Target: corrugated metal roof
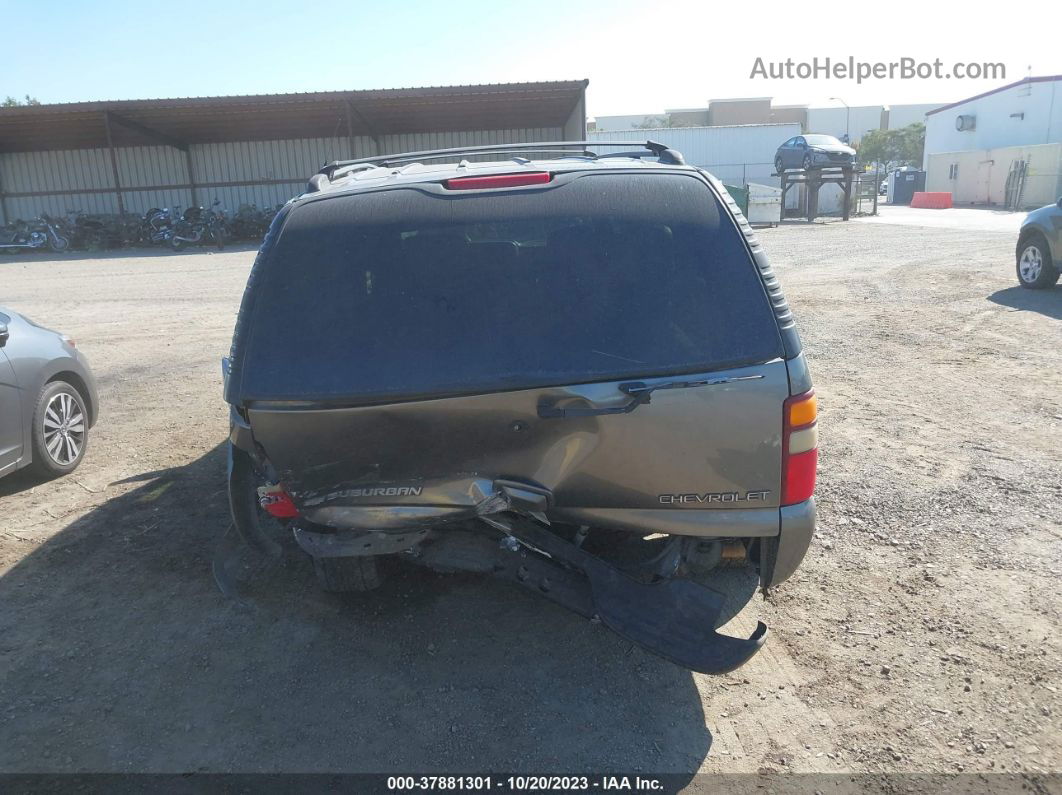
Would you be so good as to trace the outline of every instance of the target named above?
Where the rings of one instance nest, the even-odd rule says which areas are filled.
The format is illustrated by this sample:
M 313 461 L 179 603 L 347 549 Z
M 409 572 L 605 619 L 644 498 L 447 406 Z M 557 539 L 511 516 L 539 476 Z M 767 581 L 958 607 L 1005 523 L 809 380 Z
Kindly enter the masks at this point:
M 107 146 L 108 124 L 114 146 L 138 146 L 162 143 L 180 146 L 196 143 L 345 136 L 372 136 L 433 131 L 563 126 L 584 93 L 588 80 L 567 81 L 211 97 L 99 101 L 0 108 L 0 152 L 95 148 Z

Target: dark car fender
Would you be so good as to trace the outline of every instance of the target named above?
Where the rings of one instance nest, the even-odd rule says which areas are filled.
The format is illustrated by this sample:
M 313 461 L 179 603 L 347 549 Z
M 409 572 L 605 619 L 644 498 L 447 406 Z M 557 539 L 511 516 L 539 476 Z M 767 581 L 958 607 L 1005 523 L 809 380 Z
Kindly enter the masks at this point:
M 1034 210 L 1027 216 L 1020 229 L 1016 246 L 1016 257 L 1020 257 L 1022 248 L 1031 234 L 1037 233 L 1043 236 L 1047 242 L 1052 260 L 1057 268 L 1062 262 L 1062 208 L 1057 203 Z
M 1057 266 L 1062 260 L 1062 231 L 1047 228 L 1044 224 L 1035 222 L 1025 224 L 1021 227 L 1015 249 L 1015 257 L 1020 257 L 1023 248 L 1031 235 L 1040 234 L 1047 242 L 1049 251 L 1052 261 Z

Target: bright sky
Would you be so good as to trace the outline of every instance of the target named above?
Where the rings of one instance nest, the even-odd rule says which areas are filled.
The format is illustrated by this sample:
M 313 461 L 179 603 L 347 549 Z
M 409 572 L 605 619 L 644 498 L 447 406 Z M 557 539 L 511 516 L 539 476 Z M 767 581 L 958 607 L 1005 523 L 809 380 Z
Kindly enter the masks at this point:
M 264 93 L 589 78 L 588 113 L 593 116 L 705 106 L 709 98 L 771 96 L 779 103 L 831 105 L 830 97 L 840 97 L 851 105 L 954 101 L 1026 76 L 1062 73 L 1062 49 L 1055 45 L 1062 20 L 1062 7 L 1054 0 L 1026 0 L 1019 4 L 890 0 L 886 2 L 654 2 L 625 0 L 594 3 L 546 0 L 530 3 L 476 0 L 445 2 L 340 2 L 336 0 L 211 0 L 181 3 L 144 0 L 73 0 L 53 5 L 34 0 L 0 0 L 0 96 L 32 94 L 43 102 Z M 1006 66 L 1006 79 L 900 80 L 777 80 L 749 79 L 757 55 L 767 61 L 825 59 L 889 62 L 907 56 L 923 62 L 940 58 L 949 72 L 954 62 L 999 62 Z

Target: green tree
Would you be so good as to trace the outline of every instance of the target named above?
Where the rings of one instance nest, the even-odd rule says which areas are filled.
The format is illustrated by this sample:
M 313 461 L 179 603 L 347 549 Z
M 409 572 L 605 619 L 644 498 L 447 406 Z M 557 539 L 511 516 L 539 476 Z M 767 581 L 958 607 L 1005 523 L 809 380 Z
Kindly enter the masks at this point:
M 670 115 L 661 115 L 659 116 L 647 116 L 641 123 L 632 124 L 632 129 L 643 129 L 666 128 L 671 126 Z
M 24 105 L 41 105 L 40 101 L 34 97 L 27 95 L 24 96 L 24 100 L 20 100 L 12 96 L 8 96 L 0 103 L 0 107 L 12 107 Z
M 655 116 L 647 116 L 642 122 L 632 125 L 632 129 L 678 128 L 696 126 L 694 122 L 683 120 L 676 120 L 669 114 Z
M 925 136 L 925 124 L 915 123 L 903 128 L 892 130 L 873 130 L 864 135 L 860 141 L 858 149 L 860 160 L 865 163 L 876 162 L 889 172 L 903 166 L 920 166 L 923 159 Z

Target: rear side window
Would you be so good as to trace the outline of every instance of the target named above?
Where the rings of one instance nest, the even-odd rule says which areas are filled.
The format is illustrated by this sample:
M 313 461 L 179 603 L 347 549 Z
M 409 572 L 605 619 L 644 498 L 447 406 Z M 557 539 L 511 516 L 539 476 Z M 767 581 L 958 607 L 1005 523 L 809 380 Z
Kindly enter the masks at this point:
M 407 188 L 328 198 L 294 208 L 260 276 L 243 375 L 245 399 L 382 399 L 479 392 L 702 371 L 766 361 L 782 355 L 781 341 L 764 289 L 738 231 L 710 189 L 692 176 L 649 174 L 587 174 L 538 189 L 466 194 Z

